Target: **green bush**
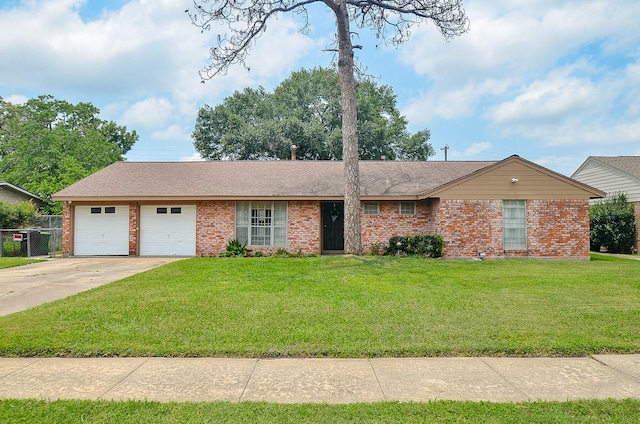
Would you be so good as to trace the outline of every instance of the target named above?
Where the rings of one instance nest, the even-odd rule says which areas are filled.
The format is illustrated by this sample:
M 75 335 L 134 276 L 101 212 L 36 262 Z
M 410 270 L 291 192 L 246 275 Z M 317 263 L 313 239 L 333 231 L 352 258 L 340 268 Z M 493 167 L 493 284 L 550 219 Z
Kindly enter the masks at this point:
M 385 248 L 383 247 L 381 243 L 373 243 L 369 246 L 368 253 L 371 256 L 382 256 L 386 254 Z
M 242 244 L 239 240 L 233 239 L 228 242 L 224 253 L 220 254 L 220 257 L 244 257 L 248 256 L 249 251 L 250 250 L 246 248 L 246 244 Z
M 10 241 L 4 241 L 2 246 L 3 248 L 2 256 L 9 257 L 14 257 L 21 256 L 21 244 L 20 242 Z
M 391 255 L 416 255 L 434 258 L 441 257 L 444 245 L 444 240 L 442 236 L 435 234 L 431 235 L 401 236 L 392 237 L 389 241 L 389 246 L 387 249 L 387 253 Z
M 37 218 L 38 214 L 32 202 L 23 202 L 15 204 L 0 200 L 0 228 L 7 229 L 14 229 L 27 227 L 33 221 Z
M 625 194 L 619 193 L 610 196 L 590 207 L 591 245 L 591 251 L 599 251 L 602 245 L 611 253 L 630 253 L 635 239 L 635 218 L 633 205 L 627 201 Z

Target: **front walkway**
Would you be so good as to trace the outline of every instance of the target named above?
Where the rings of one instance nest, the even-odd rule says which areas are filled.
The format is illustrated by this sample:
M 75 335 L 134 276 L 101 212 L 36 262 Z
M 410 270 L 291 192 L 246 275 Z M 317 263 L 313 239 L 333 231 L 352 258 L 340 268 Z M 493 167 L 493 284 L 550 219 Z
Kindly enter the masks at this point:
M 457 400 L 511 402 L 540 400 L 555 401 L 595 398 L 640 398 L 640 354 L 634 355 L 600 355 L 578 358 L 400 358 L 350 359 L 253 359 L 195 358 L 0 358 L 0 398 L 120 400 L 131 399 L 167 402 L 200 401 L 263 401 L 281 403 L 300 403 L 315 402 L 338 403 L 397 401 Z

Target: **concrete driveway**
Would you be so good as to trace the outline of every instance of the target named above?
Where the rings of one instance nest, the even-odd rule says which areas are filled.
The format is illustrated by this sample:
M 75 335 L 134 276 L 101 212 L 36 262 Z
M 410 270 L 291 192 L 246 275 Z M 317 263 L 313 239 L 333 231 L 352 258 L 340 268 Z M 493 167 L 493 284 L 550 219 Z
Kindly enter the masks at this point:
M 59 299 L 96 287 L 178 260 L 183 258 L 165 258 L 151 257 L 147 258 L 127 257 L 84 257 L 82 258 L 56 258 L 39 263 L 4 269 L 0 269 L 0 316 L 6 315 L 31 308 L 44 303 Z

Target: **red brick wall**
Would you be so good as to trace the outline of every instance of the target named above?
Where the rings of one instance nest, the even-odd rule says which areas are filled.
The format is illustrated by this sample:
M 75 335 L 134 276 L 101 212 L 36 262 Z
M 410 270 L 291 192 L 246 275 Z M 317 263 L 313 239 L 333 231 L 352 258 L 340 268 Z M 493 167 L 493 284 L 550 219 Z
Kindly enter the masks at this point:
M 503 251 L 502 210 L 502 200 L 441 200 L 438 214 L 440 228 L 438 232 L 444 237 L 446 245 L 442 256 L 453 258 L 477 257 L 482 252 L 487 258 L 523 256 L 531 257 L 582 258 L 589 258 L 589 217 L 587 200 L 527 200 L 527 239 L 528 247 L 526 251 Z
M 62 230 L 62 252 L 63 256 L 67 257 L 70 255 L 71 245 L 71 204 L 68 202 L 63 202 Z
M 225 201 L 205 201 L 198 204 L 196 210 L 196 254 L 199 256 L 216 256 L 225 251 L 227 243 L 235 237 L 235 202 Z
M 462 258 L 477 257 L 482 253 L 489 257 L 503 256 L 502 245 L 503 232 L 502 227 L 502 200 L 440 200 L 438 210 L 439 228 L 436 232 L 443 236 L 445 243 L 443 257 Z
M 588 200 L 528 200 L 527 205 L 529 256 L 542 257 L 568 257 L 589 259 L 590 255 L 590 236 L 589 205 Z
M 139 210 L 138 203 L 132 202 L 129 206 L 129 256 L 138 256 L 138 246 Z
M 288 216 L 287 251 L 292 253 L 313 254 L 320 254 L 321 246 L 320 233 L 321 235 L 321 213 L 320 202 L 316 201 L 307 201 L 305 202 L 288 202 Z M 278 248 L 271 248 L 267 251 L 274 251 Z M 267 249 L 261 249 L 266 253 Z
M 433 202 L 427 201 L 422 201 L 416 202 L 416 215 L 404 215 L 400 214 L 400 201 L 390 201 L 388 202 L 378 202 L 380 210 L 378 215 L 361 215 L 363 252 L 367 253 L 373 244 L 377 243 L 383 248 L 387 246 L 391 237 L 400 235 L 405 236 L 425 234 L 433 234 L 436 230 L 435 216 L 433 212 Z

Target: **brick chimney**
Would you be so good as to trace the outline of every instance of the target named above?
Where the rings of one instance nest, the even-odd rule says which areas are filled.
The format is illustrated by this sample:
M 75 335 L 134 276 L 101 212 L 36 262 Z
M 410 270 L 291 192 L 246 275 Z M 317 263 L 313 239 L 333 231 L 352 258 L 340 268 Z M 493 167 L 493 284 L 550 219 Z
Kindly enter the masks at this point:
M 291 148 L 291 160 L 294 161 L 296 160 L 296 153 L 297 147 L 296 145 L 292 145 Z

